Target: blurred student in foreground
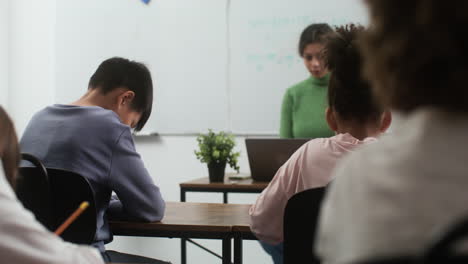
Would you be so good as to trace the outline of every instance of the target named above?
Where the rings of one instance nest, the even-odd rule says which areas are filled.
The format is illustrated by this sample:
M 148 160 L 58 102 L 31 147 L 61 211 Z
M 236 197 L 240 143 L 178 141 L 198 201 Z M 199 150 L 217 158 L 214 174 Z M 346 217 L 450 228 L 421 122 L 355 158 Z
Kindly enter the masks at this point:
M 363 29 L 353 25 L 336 28 L 336 34 L 333 34 L 325 45 L 324 60 L 331 72 L 328 94 L 328 108 L 326 112 L 326 119 L 330 128 L 337 134 L 333 137 L 313 139 L 305 144 L 293 154 L 291 158 L 280 168 L 268 186 L 258 198 L 255 204 L 250 208 L 251 224 L 251 229 L 258 238 L 265 251 L 271 255 L 275 264 L 283 263 L 283 217 L 286 204 L 290 197 L 303 190 L 325 186 L 333 179 L 331 173 L 339 159 L 359 146 L 374 142 L 378 136 L 388 128 L 391 122 L 391 115 L 374 102 L 368 82 L 362 79 L 360 53 L 357 46 L 356 37 Z
M 334 173 L 335 180 L 328 193 L 323 204 L 317 243 L 317 252 L 326 263 L 350 263 L 376 258 L 418 255 L 427 248 L 435 233 L 447 228 L 467 215 L 468 166 L 466 159 L 468 152 L 468 91 L 466 84 L 468 73 L 468 1 L 412 0 L 366 0 L 371 17 L 370 30 L 362 38 L 365 73 L 382 104 L 404 115 L 404 120 L 392 129 L 392 135 L 381 139 L 378 144 L 369 145 L 346 157 Z
M 0 157 L 1 159 L 0 170 L 0 254 L 2 263 L 26 264 L 102 264 L 104 263 L 98 251 L 92 247 L 75 245 L 64 241 L 54 234 L 46 230 L 35 218 L 30 212 L 25 209 L 17 199 L 13 190 L 15 183 L 20 156 L 17 138 L 13 124 L 9 117 L 2 107 L 0 107 Z

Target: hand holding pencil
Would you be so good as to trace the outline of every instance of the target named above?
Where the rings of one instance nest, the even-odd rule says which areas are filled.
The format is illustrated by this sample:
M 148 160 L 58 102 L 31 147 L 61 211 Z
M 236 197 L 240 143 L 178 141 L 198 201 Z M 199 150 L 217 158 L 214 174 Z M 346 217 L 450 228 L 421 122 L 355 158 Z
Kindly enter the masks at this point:
M 78 208 L 60 225 L 54 233 L 57 235 L 61 235 L 70 224 L 77 219 L 77 218 L 89 205 L 90 204 L 86 201 L 83 201 Z

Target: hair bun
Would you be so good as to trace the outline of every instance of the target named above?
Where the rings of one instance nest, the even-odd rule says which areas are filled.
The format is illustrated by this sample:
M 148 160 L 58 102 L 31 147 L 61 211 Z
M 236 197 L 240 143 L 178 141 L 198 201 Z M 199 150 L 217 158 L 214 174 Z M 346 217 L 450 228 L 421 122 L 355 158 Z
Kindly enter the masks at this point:
M 337 112 L 343 119 L 352 119 L 365 120 L 374 119 L 381 114 L 381 108 L 375 104 L 370 88 L 369 83 L 363 79 L 361 72 L 362 62 L 359 46 L 359 35 L 364 31 L 364 27 L 358 25 L 351 24 L 343 26 L 337 27 L 335 33 L 330 35 L 324 50 L 324 58 L 325 64 L 331 72 L 328 95 L 329 106 Z

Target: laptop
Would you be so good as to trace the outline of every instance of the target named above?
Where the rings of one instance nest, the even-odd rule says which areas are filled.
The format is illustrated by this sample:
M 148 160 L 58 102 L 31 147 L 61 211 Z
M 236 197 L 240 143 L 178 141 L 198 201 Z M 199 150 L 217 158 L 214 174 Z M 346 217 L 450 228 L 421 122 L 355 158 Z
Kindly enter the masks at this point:
M 273 178 L 277 171 L 290 157 L 296 150 L 311 139 L 301 138 L 303 139 L 293 139 L 271 138 L 247 138 L 245 140 L 248 158 L 252 179 L 255 181 L 269 182 Z

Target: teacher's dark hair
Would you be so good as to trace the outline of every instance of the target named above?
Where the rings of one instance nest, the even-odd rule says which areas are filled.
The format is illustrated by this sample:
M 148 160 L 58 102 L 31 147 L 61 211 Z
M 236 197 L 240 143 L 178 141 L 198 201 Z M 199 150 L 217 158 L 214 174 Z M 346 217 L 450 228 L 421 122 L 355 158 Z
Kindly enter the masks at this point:
M 312 24 L 305 28 L 301 34 L 298 47 L 298 51 L 300 56 L 303 57 L 304 49 L 305 51 L 306 46 L 310 44 L 319 43 L 324 44 L 329 33 L 333 32 L 333 30 L 328 24 L 324 23 L 315 23 L 317 24 Z
M 363 122 L 374 121 L 379 121 L 384 109 L 375 102 L 369 82 L 363 77 L 362 68 L 363 63 L 359 47 L 359 42 L 358 38 L 365 29 L 361 26 L 356 26 L 351 24 L 335 28 L 337 33 L 330 36 L 324 49 L 324 53 L 325 63 L 330 71 L 330 78 L 328 92 L 328 102 L 331 109 L 338 113 L 339 117 L 345 120 L 354 120 Z
M 126 88 L 135 93 L 135 97 L 132 101 L 131 108 L 137 112 L 141 113 L 141 117 L 135 128 L 136 131 L 140 131 L 144 126 L 151 115 L 153 100 L 153 84 L 151 74 L 147 67 L 143 64 L 139 62 L 131 61 L 127 59 L 118 57 L 114 57 L 106 60 L 101 63 L 94 74 L 91 77 L 89 82 L 88 89 L 98 89 L 104 94 L 105 94 L 118 88 Z
M 12 121 L 4 109 L 0 105 L 0 156 L 2 163 L 6 179 L 14 189 L 16 180 L 20 158 L 20 153 L 18 141 L 14 126 Z

